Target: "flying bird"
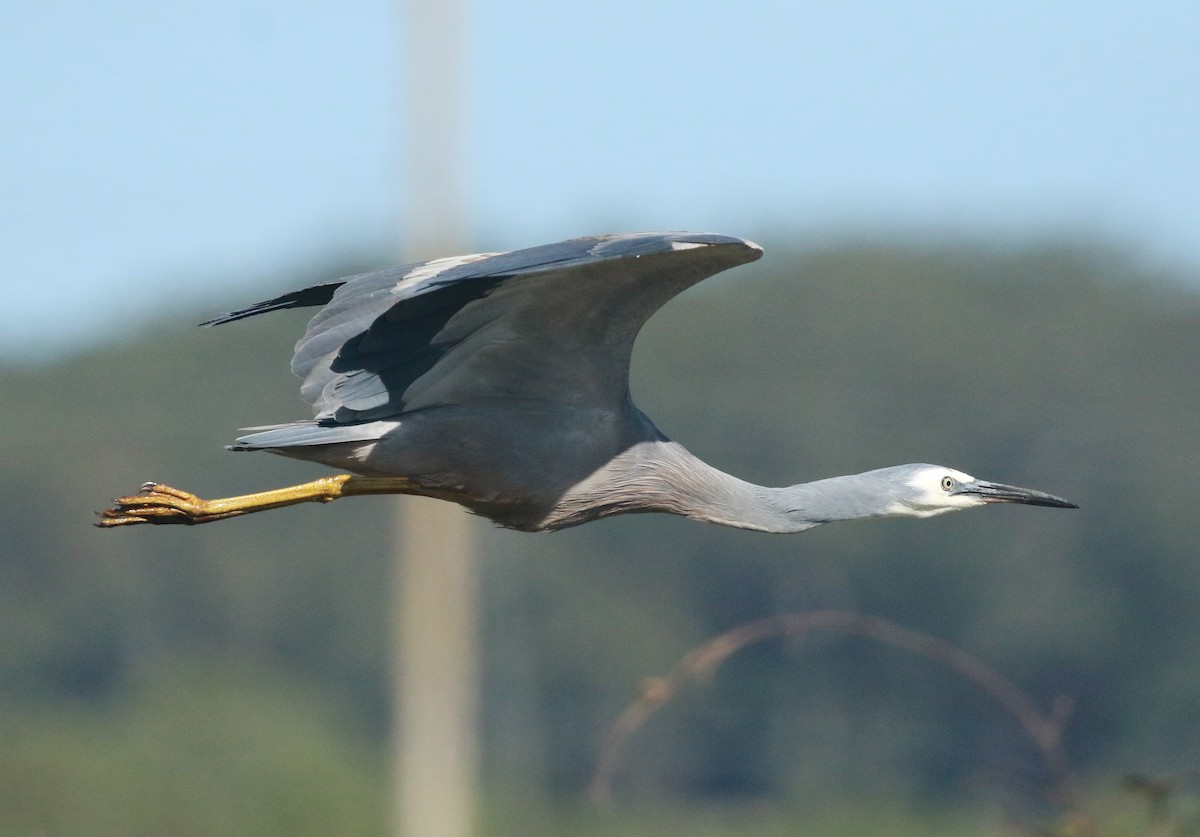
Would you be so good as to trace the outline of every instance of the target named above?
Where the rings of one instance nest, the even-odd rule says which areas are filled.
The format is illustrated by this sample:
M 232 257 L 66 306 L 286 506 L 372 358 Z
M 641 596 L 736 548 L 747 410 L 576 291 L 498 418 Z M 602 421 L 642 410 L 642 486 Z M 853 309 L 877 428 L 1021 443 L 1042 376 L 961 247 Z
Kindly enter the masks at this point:
M 98 525 L 199 524 L 294 504 L 370 494 L 417 494 L 455 502 L 505 527 L 528 531 L 556 530 L 627 512 L 663 512 L 727 526 L 777 533 L 800 532 L 831 521 L 887 516 L 925 517 L 995 502 L 1071 508 L 1076 505 L 1047 493 L 981 480 L 951 468 L 927 464 L 902 465 L 779 488 L 751 484 L 708 465 L 665 436 L 631 401 L 628 377 L 633 341 L 644 323 L 671 298 L 707 277 L 762 257 L 761 247 L 734 236 L 674 232 L 595 236 L 509 252 L 446 258 L 358 275 L 286 294 L 219 317 L 204 325 L 222 324 L 276 310 L 321 306 L 296 346 L 291 368 L 302 380 L 301 393 L 316 413 L 314 419 L 252 428 L 228 447 L 235 451 L 267 451 L 348 471 L 282 489 L 208 501 L 164 484 L 149 483 L 100 514 Z

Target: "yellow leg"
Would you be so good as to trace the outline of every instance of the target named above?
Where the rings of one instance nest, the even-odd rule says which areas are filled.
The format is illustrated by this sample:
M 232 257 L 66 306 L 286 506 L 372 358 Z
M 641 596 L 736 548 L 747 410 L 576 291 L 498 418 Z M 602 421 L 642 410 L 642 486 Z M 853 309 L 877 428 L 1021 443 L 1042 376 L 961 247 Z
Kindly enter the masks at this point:
M 117 498 L 115 507 L 101 512 L 96 525 L 106 528 L 144 523 L 193 525 L 306 502 L 330 502 L 342 497 L 366 494 L 410 493 L 415 486 L 406 477 L 365 477 L 347 474 L 339 474 L 298 485 L 240 496 L 208 500 L 201 499 L 192 494 L 163 484 L 145 483 L 138 494 Z

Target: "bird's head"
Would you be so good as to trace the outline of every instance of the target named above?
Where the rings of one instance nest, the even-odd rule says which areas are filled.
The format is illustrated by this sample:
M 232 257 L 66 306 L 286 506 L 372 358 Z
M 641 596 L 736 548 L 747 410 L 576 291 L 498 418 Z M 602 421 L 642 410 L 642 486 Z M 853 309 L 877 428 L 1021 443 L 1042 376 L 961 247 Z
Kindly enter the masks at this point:
M 1059 497 L 1035 490 L 981 480 L 963 472 L 948 467 L 926 464 L 912 464 L 884 470 L 894 482 L 895 507 L 891 510 L 893 514 L 920 517 L 927 517 L 950 511 L 995 503 L 1014 503 L 1063 508 L 1077 508 L 1077 505 Z

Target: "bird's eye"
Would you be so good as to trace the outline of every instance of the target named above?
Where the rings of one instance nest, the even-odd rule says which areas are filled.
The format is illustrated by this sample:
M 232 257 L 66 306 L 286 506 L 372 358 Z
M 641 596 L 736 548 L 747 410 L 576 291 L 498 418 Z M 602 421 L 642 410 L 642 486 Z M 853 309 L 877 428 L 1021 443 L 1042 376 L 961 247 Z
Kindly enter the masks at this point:
M 948 492 L 952 490 L 956 485 L 956 481 L 949 475 L 942 477 L 941 484 L 942 489 Z

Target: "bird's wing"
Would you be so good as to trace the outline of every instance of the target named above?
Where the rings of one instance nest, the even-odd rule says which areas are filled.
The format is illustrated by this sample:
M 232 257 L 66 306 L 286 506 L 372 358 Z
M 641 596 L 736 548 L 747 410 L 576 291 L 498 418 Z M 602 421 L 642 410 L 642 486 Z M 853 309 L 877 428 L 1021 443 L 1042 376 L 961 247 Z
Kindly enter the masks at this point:
M 297 344 L 292 369 L 303 378 L 302 393 L 323 423 L 348 423 L 383 419 L 407 411 L 447 405 L 478 405 L 498 399 L 524 399 L 576 406 L 615 408 L 626 397 L 631 346 L 644 322 L 674 295 L 717 272 L 760 258 L 762 249 L 741 239 L 710 234 L 644 233 L 583 238 L 517 251 L 446 259 L 352 277 L 339 284 L 300 291 L 227 316 L 219 322 L 269 310 L 328 301 Z

